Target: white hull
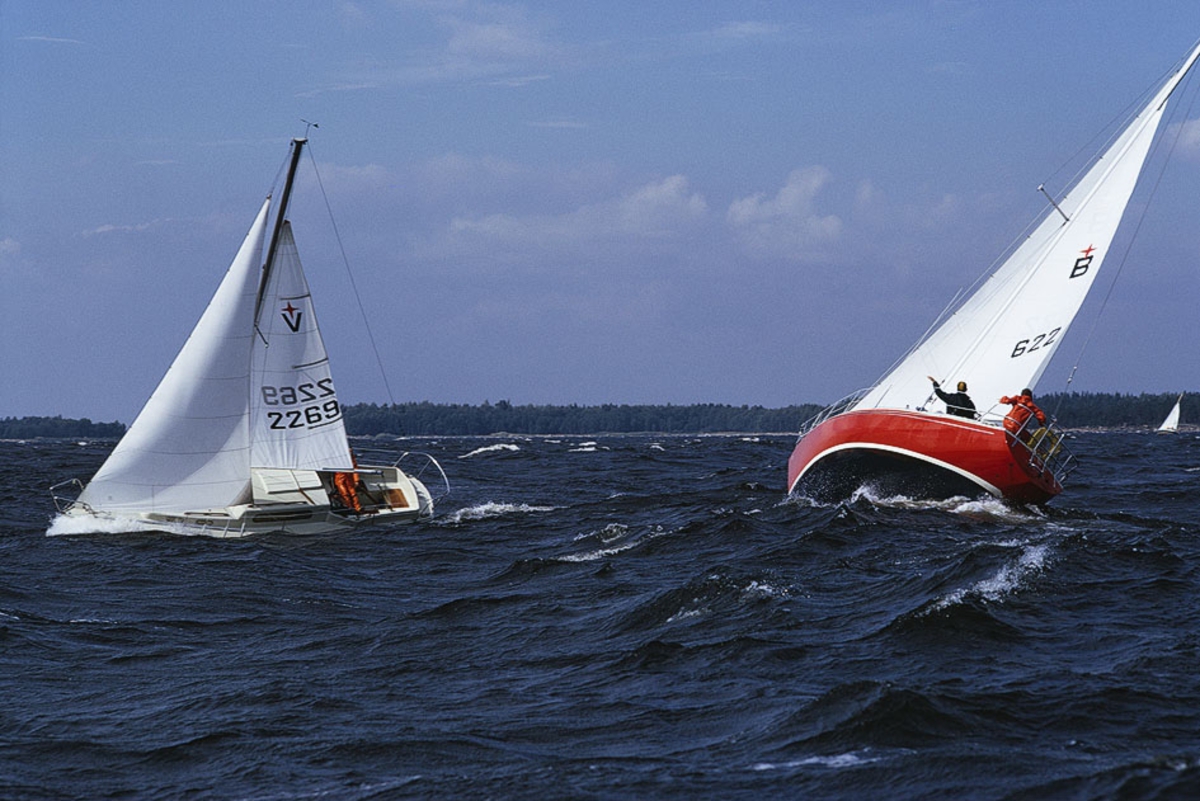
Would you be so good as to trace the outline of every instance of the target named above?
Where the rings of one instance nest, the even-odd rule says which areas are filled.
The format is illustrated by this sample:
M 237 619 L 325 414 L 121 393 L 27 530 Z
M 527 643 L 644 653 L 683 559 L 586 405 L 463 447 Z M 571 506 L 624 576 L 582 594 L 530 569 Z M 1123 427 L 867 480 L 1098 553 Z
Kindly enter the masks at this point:
M 67 534 L 100 529 L 108 532 L 165 531 L 172 533 L 226 538 L 275 533 L 314 535 L 342 532 L 361 526 L 382 525 L 415 521 L 433 517 L 432 497 L 423 483 L 393 466 L 364 465 L 357 469 L 357 511 L 339 499 L 332 473 L 311 471 L 255 470 L 253 477 L 253 501 L 218 509 L 178 511 L 142 511 L 125 514 L 93 510 L 85 504 L 74 504 L 64 510 L 51 528 L 49 534 Z

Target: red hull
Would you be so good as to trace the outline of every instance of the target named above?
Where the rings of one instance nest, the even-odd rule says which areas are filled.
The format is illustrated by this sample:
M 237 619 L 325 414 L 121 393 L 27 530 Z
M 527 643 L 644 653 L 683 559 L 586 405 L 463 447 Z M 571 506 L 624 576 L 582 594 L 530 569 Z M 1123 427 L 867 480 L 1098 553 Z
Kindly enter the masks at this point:
M 1063 490 L 1058 478 L 1003 428 L 952 416 L 901 410 L 874 409 L 841 413 L 821 423 L 801 438 L 789 460 L 788 487 L 820 500 L 841 500 L 864 484 L 875 484 L 884 490 L 917 497 L 945 497 L 986 493 L 1019 503 L 1045 503 Z

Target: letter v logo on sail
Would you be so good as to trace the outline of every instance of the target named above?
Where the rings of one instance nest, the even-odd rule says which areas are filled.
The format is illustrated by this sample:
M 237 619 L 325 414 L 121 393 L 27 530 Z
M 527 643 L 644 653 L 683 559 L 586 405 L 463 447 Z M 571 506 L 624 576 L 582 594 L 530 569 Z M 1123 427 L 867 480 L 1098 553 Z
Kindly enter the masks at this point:
M 302 315 L 301 311 L 291 305 L 290 300 L 287 305 L 283 310 L 281 315 L 290 330 L 294 333 L 298 332 Z

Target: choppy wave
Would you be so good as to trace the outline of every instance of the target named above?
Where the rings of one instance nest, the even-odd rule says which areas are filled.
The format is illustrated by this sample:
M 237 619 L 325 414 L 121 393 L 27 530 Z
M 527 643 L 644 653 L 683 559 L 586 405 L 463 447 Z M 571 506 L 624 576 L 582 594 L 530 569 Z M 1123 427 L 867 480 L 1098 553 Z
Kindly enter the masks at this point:
M 458 456 L 459 459 L 466 459 L 490 453 L 505 452 L 517 452 L 521 450 L 518 445 L 510 443 L 499 443 L 477 448 L 467 453 Z
M 790 769 L 813 766 L 837 770 L 857 768 L 882 761 L 885 757 L 872 754 L 872 749 L 865 749 L 858 751 L 827 755 L 814 755 L 782 763 L 761 762 L 753 765 L 751 769 L 757 771 L 774 771 L 782 769 Z
M 598 530 L 575 536 L 575 542 L 584 542 L 590 539 L 598 540 L 602 546 L 592 550 L 558 556 L 557 559 L 564 562 L 590 562 L 613 556 L 635 548 L 649 540 L 663 536 L 667 533 L 661 526 L 655 526 L 651 529 L 640 534 L 632 533 L 630 527 L 624 524 L 611 523 Z
M 971 597 L 993 602 L 1000 602 L 1013 593 L 1027 586 L 1032 579 L 1043 572 L 1047 565 L 1050 546 L 1045 544 L 1023 546 L 1015 559 L 1003 565 L 994 573 L 975 582 L 971 585 L 951 592 L 936 601 L 931 607 L 931 611 L 943 609 L 953 605 L 962 603 L 964 599 Z
M 0 797 L 302 798 L 445 797 L 711 798 L 931 798 L 1192 797 L 1200 782 L 1193 742 L 1200 727 L 1200 625 L 1191 613 L 1200 591 L 1200 525 L 1188 465 L 1200 464 L 1200 440 L 1174 437 L 1149 449 L 1134 435 L 1081 434 L 1073 445 L 1081 463 L 1067 491 L 1043 511 L 963 498 L 938 503 L 868 495 L 827 507 L 784 496 L 781 485 L 792 436 L 447 438 L 428 443 L 454 486 L 431 522 L 324 537 L 259 536 L 229 541 L 155 536 L 45 537 L 53 504 L 28 490 L 96 470 L 107 447 L 0 445 L 0 654 L 6 730 Z
M 545 505 L 533 505 L 522 503 L 515 503 L 493 502 L 489 501 L 469 507 L 461 508 L 440 517 L 437 522 L 454 525 L 469 521 L 477 521 L 521 515 L 550 512 L 560 507 Z

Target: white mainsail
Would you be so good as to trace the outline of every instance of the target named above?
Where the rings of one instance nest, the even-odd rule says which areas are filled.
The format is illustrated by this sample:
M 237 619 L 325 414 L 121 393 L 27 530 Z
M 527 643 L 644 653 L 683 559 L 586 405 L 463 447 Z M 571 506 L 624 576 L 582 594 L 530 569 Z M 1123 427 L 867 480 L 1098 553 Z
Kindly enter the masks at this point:
M 349 470 L 353 467 L 347 438 L 325 348 L 318 326 L 313 304 L 289 223 L 284 223 L 265 286 L 253 349 L 251 397 L 251 464 L 255 467 L 332 470 Z
M 1014 254 L 948 319 L 860 399 L 853 408 L 921 408 L 931 398 L 929 375 L 947 381 L 966 380 L 977 406 L 984 411 L 1001 397 L 1036 385 L 1083 302 L 1108 251 L 1150 149 L 1169 97 L 1200 54 L 1199 45 L 1128 127 L 1059 203 L 1060 210 L 1052 210 Z
M 264 204 L 209 305 L 159 385 L 120 442 L 78 498 L 79 504 L 116 512 L 121 510 L 171 512 L 228 506 L 246 490 L 250 475 L 249 402 L 250 350 L 260 265 L 270 202 Z
M 1160 432 L 1169 433 L 1177 431 L 1180 419 L 1182 395 L 1181 393 L 1167 416 L 1157 430 Z

